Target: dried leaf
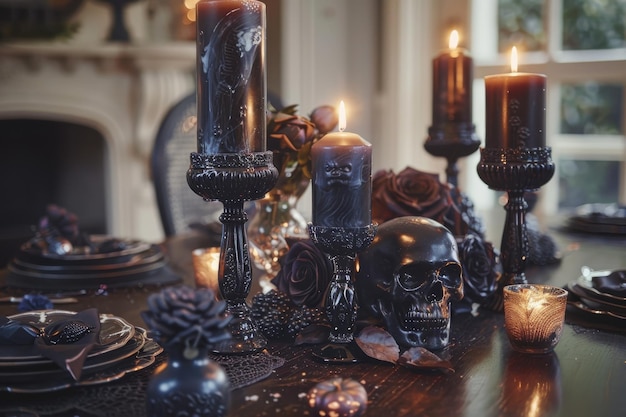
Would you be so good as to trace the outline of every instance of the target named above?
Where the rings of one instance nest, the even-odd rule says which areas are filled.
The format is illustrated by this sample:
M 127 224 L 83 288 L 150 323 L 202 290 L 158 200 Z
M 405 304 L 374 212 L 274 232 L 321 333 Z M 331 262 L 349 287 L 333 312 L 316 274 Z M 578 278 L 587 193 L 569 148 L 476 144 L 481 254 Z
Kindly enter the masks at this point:
M 362 330 L 355 340 L 357 344 L 366 355 L 379 360 L 390 362 L 395 364 L 398 360 L 399 356 L 399 346 L 391 335 L 382 328 L 374 326 L 368 326 Z
M 323 343 L 328 341 L 329 336 L 330 332 L 330 328 L 328 325 L 316 324 L 312 324 L 302 329 L 300 333 L 296 337 L 294 343 L 295 345 L 312 344 L 318 344 Z
M 439 356 L 422 347 L 413 347 L 403 353 L 397 362 L 400 365 L 407 368 L 417 370 L 439 370 L 446 373 L 453 373 L 454 369 L 452 365 L 449 361 L 441 359 Z

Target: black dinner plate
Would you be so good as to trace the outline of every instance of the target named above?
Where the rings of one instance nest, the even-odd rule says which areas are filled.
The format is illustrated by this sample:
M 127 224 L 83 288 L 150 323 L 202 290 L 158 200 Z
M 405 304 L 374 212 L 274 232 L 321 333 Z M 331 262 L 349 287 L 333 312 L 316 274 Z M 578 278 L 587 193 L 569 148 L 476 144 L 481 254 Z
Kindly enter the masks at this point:
M 29 241 L 22 245 L 17 255 L 25 261 L 40 265 L 50 265 L 54 266 L 63 265 L 73 266 L 80 265 L 103 265 L 114 263 L 121 263 L 130 261 L 132 257 L 150 249 L 151 244 L 137 240 L 117 239 L 126 246 L 123 250 L 99 253 L 85 253 L 84 248 L 75 248 L 74 252 L 64 255 L 60 255 L 44 252 L 31 241 Z M 96 244 L 115 238 L 104 235 L 93 235 L 89 237 Z
M 99 339 L 100 343 L 95 345 L 89 353 L 88 358 L 94 357 L 121 348 L 134 336 L 135 327 L 122 318 L 107 314 L 100 314 L 100 327 Z M 0 369 L 3 370 L 12 367 L 52 364 L 51 360 L 42 356 L 36 352 L 33 346 L 13 345 L 0 345 Z M 76 312 L 61 310 L 36 310 L 7 317 L 18 322 L 31 324 L 41 328 L 55 321 L 70 319 Z
M 0 391 L 21 394 L 33 394 L 54 392 L 78 386 L 89 386 L 103 384 L 117 380 L 130 373 L 136 372 L 146 368 L 151 365 L 156 361 L 157 356 L 163 352 L 163 348 L 151 339 L 147 338 L 141 349 L 136 354 L 117 362 L 112 365 L 101 370 L 88 375 L 83 375 L 79 381 L 74 380 L 68 376 L 67 377 L 52 379 L 39 379 L 35 381 L 20 383 L 10 383 L 4 384 L 0 383 Z M 144 331 L 140 328 L 137 328 L 138 331 Z
M 596 310 L 602 310 L 614 313 L 621 316 L 626 316 L 626 307 L 608 302 L 604 299 L 600 298 L 592 292 L 576 283 L 570 283 L 567 288 L 580 298 L 581 302 L 585 303 L 590 308 Z
M 138 327 L 132 338 L 124 345 L 118 349 L 110 351 L 96 356 L 88 357 L 85 361 L 81 378 L 102 370 L 115 364 L 135 354 L 142 348 L 146 341 L 146 331 Z M 41 379 L 53 379 L 64 378 L 68 376 L 67 371 L 61 368 L 52 362 L 51 364 L 35 365 L 8 370 L 4 370 L 0 369 L 0 381 L 6 384 L 10 384 L 28 382 L 32 382 Z
M 88 264 L 64 263 L 58 263 L 46 262 L 42 264 L 28 259 L 28 257 L 18 253 L 11 263 L 17 268 L 39 272 L 45 274 L 65 274 L 69 275 L 74 274 L 83 275 L 88 274 L 108 272 L 122 272 L 128 269 L 131 269 L 162 261 L 164 257 L 162 252 L 156 245 L 152 245 L 149 249 L 130 257 L 127 261 L 123 262 L 92 263 Z

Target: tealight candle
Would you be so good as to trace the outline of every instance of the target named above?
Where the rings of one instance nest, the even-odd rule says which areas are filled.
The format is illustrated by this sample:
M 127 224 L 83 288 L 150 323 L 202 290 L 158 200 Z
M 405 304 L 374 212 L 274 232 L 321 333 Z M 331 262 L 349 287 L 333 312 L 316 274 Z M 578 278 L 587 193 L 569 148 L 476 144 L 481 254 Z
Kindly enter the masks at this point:
M 505 286 L 503 290 L 504 298 L 504 310 L 506 333 L 513 348 L 518 351 L 526 353 L 547 353 L 553 350 L 560 338 L 564 322 L 568 292 L 561 288 L 544 285 L 532 284 L 516 284 Z
M 511 72 L 506 74 L 491 75 L 485 77 L 486 98 L 486 132 L 485 147 L 506 149 L 519 148 L 541 148 L 546 146 L 546 76 L 542 74 L 526 73 L 517 72 L 517 51 L 514 46 L 511 53 Z
M 262 152 L 266 150 L 266 119 L 265 20 L 265 4 L 255 0 L 214 0 L 197 2 L 197 113 L 198 153 L 212 154 L 221 153 L 243 153 Z
M 196 287 L 201 288 L 208 288 L 212 290 L 218 299 L 220 293 L 218 277 L 220 254 L 220 247 L 212 247 L 210 248 L 200 248 L 192 251 L 192 260 Z
M 345 132 L 346 123 L 345 106 L 342 100 L 340 105 L 339 124 L 339 132 L 328 133 L 312 146 L 311 153 L 313 174 L 312 185 L 313 204 L 312 223 L 317 226 L 357 228 L 371 226 L 371 194 L 372 190 L 371 175 L 371 159 L 372 151 L 371 144 L 355 133 Z

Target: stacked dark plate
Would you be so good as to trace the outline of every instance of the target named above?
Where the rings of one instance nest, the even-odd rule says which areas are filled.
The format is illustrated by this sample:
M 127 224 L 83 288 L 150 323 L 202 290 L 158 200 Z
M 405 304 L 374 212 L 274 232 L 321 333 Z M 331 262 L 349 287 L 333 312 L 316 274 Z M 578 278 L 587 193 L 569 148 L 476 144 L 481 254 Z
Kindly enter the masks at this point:
M 583 268 L 583 274 L 575 281 L 568 284 L 568 290 L 578 298 L 569 304 L 586 313 L 601 317 L 624 321 L 626 326 L 626 271 L 592 271 L 587 268 Z
M 171 271 L 159 246 L 135 240 L 123 240 L 102 236 L 94 236 L 90 238 L 94 245 L 103 244 L 114 240 L 118 249 L 98 253 L 89 252 L 82 248 L 77 248 L 68 254 L 60 255 L 43 250 L 32 241 L 25 243 L 8 266 L 7 284 L 16 287 L 43 289 L 78 289 L 99 288 L 102 284 L 110 288 L 139 284 L 162 283 L 172 283 L 178 281 L 179 277 Z
M 616 204 L 586 204 L 577 208 L 575 213 L 567 220 L 567 228 L 573 231 L 598 234 L 617 235 L 626 235 L 626 206 L 620 206 Z
M 100 384 L 116 380 L 129 373 L 143 369 L 155 362 L 157 355 L 162 352 L 162 348 L 148 337 L 145 329 L 133 326 L 121 317 L 100 313 L 100 324 L 99 341 L 89 353 L 82 369 L 82 374 L 79 380 L 74 380 L 67 371 L 61 368 L 51 360 L 38 354 L 33 346 L 25 345 L 0 345 L 0 391 L 23 393 L 49 392 L 77 386 Z M 69 319 L 77 313 L 63 310 L 42 310 L 23 313 L 8 317 L 12 320 L 42 328 L 53 322 Z

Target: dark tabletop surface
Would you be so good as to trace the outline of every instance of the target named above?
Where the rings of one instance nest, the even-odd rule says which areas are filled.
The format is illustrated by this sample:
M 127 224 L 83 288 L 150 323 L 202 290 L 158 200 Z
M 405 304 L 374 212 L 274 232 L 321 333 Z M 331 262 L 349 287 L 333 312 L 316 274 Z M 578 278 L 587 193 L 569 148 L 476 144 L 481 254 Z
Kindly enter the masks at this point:
M 300 416 L 313 415 L 307 404 L 305 394 L 315 384 L 332 376 L 351 377 L 365 385 L 369 398 L 367 416 L 626 416 L 626 321 L 589 316 L 570 306 L 561 340 L 552 355 L 518 355 L 511 350 L 504 331 L 502 314 L 481 310 L 477 316 L 462 314 L 453 316 L 450 346 L 438 354 L 452 363 L 455 372 L 449 374 L 410 370 L 387 363 L 371 361 L 347 365 L 322 364 L 313 360 L 310 347 L 297 347 L 287 343 L 270 343 L 267 349 L 271 354 L 285 359 L 285 363 L 264 380 L 233 391 L 230 416 Z M 0 416 L 54 415 L 59 416 L 143 416 L 142 394 L 153 367 L 136 375 L 128 375 L 119 381 L 94 387 L 77 387 L 55 393 L 33 394 L 0 394 Z M 564 255 L 561 262 L 552 266 L 528 267 L 526 272 L 530 282 L 564 286 L 580 277 L 580 267 L 586 265 L 596 269 L 626 269 L 626 238 L 565 233 L 550 230 Z M 139 326 L 145 326 L 139 315 L 146 307 L 146 299 L 149 294 L 159 290 L 158 286 L 111 289 L 107 295 L 97 295 L 95 291 L 79 297 L 79 302 L 64 308 L 78 311 L 90 307 L 97 307 L 100 312 L 118 315 Z M 200 233 L 166 240 L 163 247 L 174 269 L 186 283 L 192 284 L 191 249 L 206 246 L 207 238 Z M 16 304 L 0 304 L 0 315 L 17 314 Z M 1 295 L 19 295 L 20 289 L 4 288 Z

